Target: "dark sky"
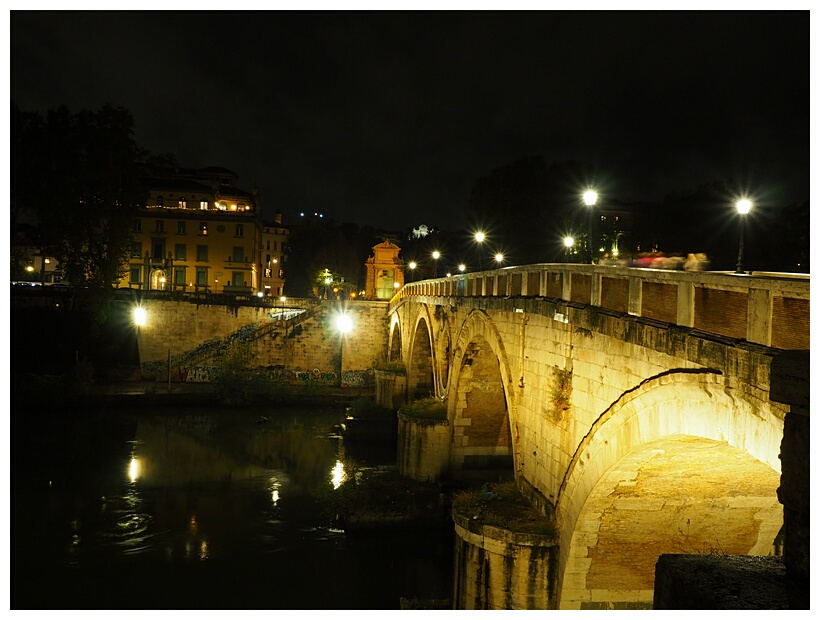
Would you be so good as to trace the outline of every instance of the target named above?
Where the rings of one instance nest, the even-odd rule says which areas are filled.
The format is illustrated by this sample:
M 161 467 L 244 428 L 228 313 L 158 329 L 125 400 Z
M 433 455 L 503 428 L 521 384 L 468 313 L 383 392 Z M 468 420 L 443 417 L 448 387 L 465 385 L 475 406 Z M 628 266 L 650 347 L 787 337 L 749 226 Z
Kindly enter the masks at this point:
M 183 167 L 223 166 L 238 172 L 240 187 L 258 186 L 266 216 L 281 208 L 287 221 L 302 211 L 318 211 L 337 220 L 397 230 L 423 223 L 453 231 L 466 223 L 470 191 L 477 178 L 525 156 L 538 155 L 551 163 L 576 158 L 599 166 L 602 194 L 622 200 L 659 201 L 665 193 L 719 180 L 743 186 L 763 201 L 785 203 L 809 200 L 810 19 L 807 11 L 706 12 L 385 12 L 11 12 L 11 100 L 23 109 L 44 111 L 64 103 L 73 111 L 98 108 L 107 103 L 128 108 L 135 115 L 137 143 L 153 152 L 172 152 Z

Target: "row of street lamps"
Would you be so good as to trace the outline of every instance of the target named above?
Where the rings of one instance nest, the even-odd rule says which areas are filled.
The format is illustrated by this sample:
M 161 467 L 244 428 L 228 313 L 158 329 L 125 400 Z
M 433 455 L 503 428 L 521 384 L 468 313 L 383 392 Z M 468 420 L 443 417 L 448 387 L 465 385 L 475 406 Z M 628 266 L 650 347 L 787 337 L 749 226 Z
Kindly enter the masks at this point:
M 744 261 L 744 239 L 745 217 L 752 209 L 752 202 L 746 198 L 740 198 L 735 205 L 740 218 L 739 243 L 737 264 L 735 274 L 745 274 Z M 582 196 L 582 200 L 588 211 L 587 262 L 591 264 L 594 256 L 593 231 L 593 220 L 595 207 L 598 201 L 598 193 L 593 189 L 587 189 Z M 487 237 L 483 231 L 474 232 L 474 239 L 477 245 L 477 254 L 478 270 L 482 271 L 481 246 Z M 434 262 L 434 277 L 438 277 L 438 261 L 441 257 L 440 251 L 434 250 L 431 255 Z M 566 236 L 563 240 L 567 253 L 574 247 L 575 239 L 571 236 Z M 495 256 L 495 262 L 500 266 L 504 259 L 504 255 L 498 252 Z M 418 265 L 415 261 L 411 261 L 408 266 L 412 274 Z M 458 266 L 460 272 L 464 272 L 466 267 L 463 263 Z
M 434 250 L 431 255 L 434 262 L 434 278 L 438 278 L 438 261 L 442 256 L 441 252 L 437 250 Z M 495 254 L 494 259 L 499 266 L 504 262 L 504 254 L 499 252 Z M 417 261 L 410 261 L 407 266 L 411 271 L 411 275 L 418 266 Z M 481 243 L 485 237 L 484 233 L 478 232 L 475 237 L 478 242 Z M 458 268 L 459 272 L 466 272 L 466 265 L 463 263 L 459 263 Z M 481 271 L 481 267 L 480 250 L 478 259 L 479 265 L 479 271 Z M 448 276 L 453 275 L 448 272 Z

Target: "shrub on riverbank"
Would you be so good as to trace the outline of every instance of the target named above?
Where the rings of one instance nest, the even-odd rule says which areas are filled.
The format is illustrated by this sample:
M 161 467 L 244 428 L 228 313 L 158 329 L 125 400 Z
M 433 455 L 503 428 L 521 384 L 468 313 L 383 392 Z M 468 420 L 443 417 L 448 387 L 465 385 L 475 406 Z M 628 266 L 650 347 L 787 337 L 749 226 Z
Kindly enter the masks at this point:
M 447 420 L 447 405 L 442 401 L 435 397 L 429 397 L 416 400 L 406 404 L 399 409 L 399 413 L 407 416 L 426 419 L 443 420 Z
M 504 482 L 493 484 L 484 484 L 481 488 L 456 492 L 453 497 L 453 510 L 468 519 L 483 525 L 489 525 L 523 533 L 545 535 L 554 535 L 555 531 L 547 518 L 543 515 L 520 493 L 515 482 Z

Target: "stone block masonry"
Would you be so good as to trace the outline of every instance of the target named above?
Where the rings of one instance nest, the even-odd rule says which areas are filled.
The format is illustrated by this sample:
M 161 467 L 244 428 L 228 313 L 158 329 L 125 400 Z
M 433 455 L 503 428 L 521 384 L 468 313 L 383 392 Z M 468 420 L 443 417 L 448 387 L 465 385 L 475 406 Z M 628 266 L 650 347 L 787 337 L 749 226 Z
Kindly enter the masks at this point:
M 180 301 L 146 300 L 143 305 L 148 317 L 146 325 L 140 328 L 138 335 L 140 362 L 165 362 L 170 354 L 175 360 L 197 350 L 204 352 L 192 363 L 204 366 L 211 365 L 219 343 L 240 335 L 250 348 L 252 368 L 283 368 L 290 372 L 327 374 L 341 372 L 342 379 L 347 375 L 353 386 L 362 372 L 373 368 L 375 362 L 386 358 L 388 331 L 387 302 L 358 301 L 347 304 L 333 301 L 308 303 L 304 300 L 290 300 L 291 304 L 304 306 L 305 312 L 287 320 L 275 320 L 276 314 L 268 307 L 209 305 Z M 343 337 L 336 328 L 335 317 L 344 312 L 351 316 L 353 328 Z M 209 342 L 215 343 L 215 347 L 202 346 Z

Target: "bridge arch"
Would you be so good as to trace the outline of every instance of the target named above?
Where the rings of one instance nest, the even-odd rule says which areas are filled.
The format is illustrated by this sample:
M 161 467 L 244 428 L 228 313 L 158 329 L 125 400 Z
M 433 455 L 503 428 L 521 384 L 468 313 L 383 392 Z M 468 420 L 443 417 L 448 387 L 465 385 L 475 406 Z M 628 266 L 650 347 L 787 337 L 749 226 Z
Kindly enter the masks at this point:
M 408 396 L 410 400 L 426 397 L 430 395 L 439 396 L 436 387 L 439 383 L 436 378 L 437 365 L 434 353 L 435 349 L 433 339 L 432 319 L 427 305 L 421 305 L 412 323 L 413 327 L 407 359 Z
M 389 330 L 388 343 L 388 361 L 397 361 L 402 359 L 402 325 L 398 315 L 394 313 L 391 317 L 391 322 Z
M 705 553 L 704 529 L 716 528 L 726 536 L 724 554 L 758 554 L 768 552 L 782 524 L 782 508 L 776 496 L 780 469 L 779 452 L 783 429 L 783 414 L 747 391 L 736 380 L 709 369 L 674 369 L 646 380 L 624 394 L 597 419 L 571 459 L 557 496 L 556 513 L 560 534 L 557 590 L 560 608 L 651 605 L 655 563 L 660 553 Z M 642 539 L 627 550 L 628 530 L 642 530 Z M 683 542 L 691 543 L 690 536 L 698 537 L 698 547 L 686 548 Z M 623 575 L 621 583 L 601 575 Z M 668 494 L 657 491 L 665 484 Z M 619 532 L 606 537 L 613 528 Z M 599 568 L 609 562 L 605 572 Z
M 450 472 L 454 477 L 484 479 L 501 476 L 512 477 L 515 471 L 517 442 L 515 395 L 512 386 L 512 373 L 503 342 L 494 323 L 487 313 L 481 310 L 473 310 L 462 324 L 457 336 L 450 373 L 451 377 L 448 387 L 448 414 L 451 430 Z

